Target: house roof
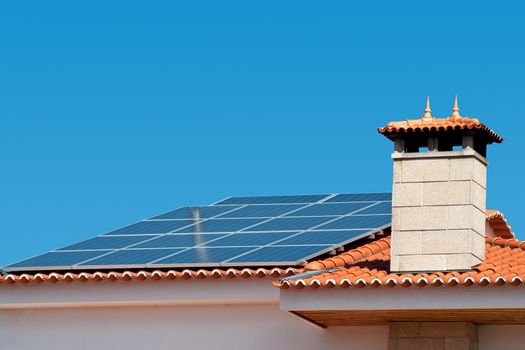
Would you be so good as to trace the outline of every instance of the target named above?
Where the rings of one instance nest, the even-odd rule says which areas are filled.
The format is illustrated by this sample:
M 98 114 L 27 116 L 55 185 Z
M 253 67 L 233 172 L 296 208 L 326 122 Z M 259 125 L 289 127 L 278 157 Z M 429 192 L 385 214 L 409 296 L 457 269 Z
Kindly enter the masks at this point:
M 312 262 L 305 266 L 308 276 L 288 277 L 274 284 L 282 288 L 357 287 L 370 286 L 374 287 L 385 286 L 389 287 L 400 286 L 406 287 L 413 286 L 423 287 L 428 285 L 439 286 L 444 284 L 449 286 L 464 285 L 501 285 L 506 284 L 519 285 L 525 283 L 525 243 L 514 239 L 512 232 L 502 213 L 498 211 L 487 211 L 487 219 L 497 237 L 486 237 L 486 258 L 484 262 L 465 272 L 443 272 L 421 273 L 412 274 L 408 273 L 398 274 L 390 272 L 390 237 L 384 237 L 329 258 Z M 315 270 L 318 274 L 312 275 Z
M 159 269 L 152 271 L 141 270 L 111 271 L 97 271 L 34 273 L 11 274 L 0 275 L 0 283 L 57 282 L 61 281 L 65 282 L 154 280 L 172 280 L 235 278 L 267 277 L 286 278 L 278 284 L 283 288 L 294 287 L 300 288 L 307 285 L 314 287 L 324 285 L 364 285 L 369 284 L 376 285 L 380 280 L 382 284 L 408 284 L 405 276 L 415 280 L 418 285 L 424 282 L 420 280 L 421 275 L 393 275 L 389 277 L 388 271 L 390 248 L 390 237 L 384 237 L 329 258 L 307 264 L 304 269 L 295 267 L 277 268 L 269 268 L 189 269 L 180 270 L 170 269 Z M 525 242 L 519 242 L 515 240 L 511 228 L 501 212 L 496 210 L 487 210 L 487 220 L 498 238 L 487 239 L 487 261 L 482 266 L 490 270 L 490 259 L 492 252 L 500 252 L 496 247 L 512 249 L 521 252 L 525 247 Z M 336 268 L 336 271 L 328 272 L 304 279 L 285 279 L 307 271 L 319 271 Z M 432 274 L 432 284 L 440 283 L 437 277 L 443 278 L 442 273 Z M 502 264 L 507 262 L 496 260 L 495 265 Z M 520 263 L 525 264 L 525 252 Z M 463 284 L 468 284 L 470 280 L 465 280 Z M 391 277 L 395 280 L 386 280 Z M 487 273 L 487 270 L 479 273 Z M 382 277 L 378 280 L 373 278 Z
M 502 137 L 475 118 L 468 118 L 460 116 L 452 116 L 447 118 L 422 117 L 418 119 L 412 119 L 395 122 L 390 122 L 384 127 L 378 129 L 379 132 L 392 140 L 400 133 L 413 132 L 445 131 L 460 130 L 469 130 L 478 131 L 484 133 L 490 143 L 494 142 L 499 143 L 504 142 Z

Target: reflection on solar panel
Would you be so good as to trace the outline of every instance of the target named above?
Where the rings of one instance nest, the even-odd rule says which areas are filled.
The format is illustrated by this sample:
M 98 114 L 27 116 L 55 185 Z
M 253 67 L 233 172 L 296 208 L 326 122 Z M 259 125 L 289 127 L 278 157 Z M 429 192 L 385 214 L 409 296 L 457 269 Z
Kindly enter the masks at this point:
M 378 231 L 390 225 L 391 219 L 391 193 L 364 193 L 358 194 L 313 195 L 250 197 L 231 197 L 209 206 L 189 207 L 180 208 L 98 236 L 94 238 L 15 263 L 4 268 L 8 271 L 122 268 L 200 267 L 229 266 L 285 266 L 300 265 L 309 260 Z

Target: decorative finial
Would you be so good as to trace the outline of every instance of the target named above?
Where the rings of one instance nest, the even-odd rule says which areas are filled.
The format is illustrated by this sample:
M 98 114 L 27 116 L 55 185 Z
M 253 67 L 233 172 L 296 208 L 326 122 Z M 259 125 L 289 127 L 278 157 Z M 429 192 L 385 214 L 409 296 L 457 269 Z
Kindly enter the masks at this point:
M 425 112 L 423 118 L 426 119 L 430 119 L 432 118 L 430 104 L 430 97 L 427 97 L 426 104 Z
M 458 101 L 458 97 L 456 94 L 454 101 L 454 105 L 452 111 L 452 115 L 450 116 L 454 118 L 458 117 L 461 117 L 459 113 Z

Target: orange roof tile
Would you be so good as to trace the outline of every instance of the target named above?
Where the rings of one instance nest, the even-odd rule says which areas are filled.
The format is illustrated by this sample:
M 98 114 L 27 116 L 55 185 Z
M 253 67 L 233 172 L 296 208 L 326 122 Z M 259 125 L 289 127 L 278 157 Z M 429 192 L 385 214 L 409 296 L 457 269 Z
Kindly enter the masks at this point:
M 253 269 L 229 269 L 225 270 L 219 269 L 205 270 L 207 269 L 192 270 L 186 269 L 181 271 L 171 270 L 164 271 L 160 270 L 150 271 L 134 271 L 114 272 L 116 271 L 104 272 L 99 271 L 93 272 L 85 272 L 75 273 L 71 272 L 63 273 L 40 273 L 8 274 L 0 277 L 0 283 L 6 283 L 53 282 L 57 282 L 61 281 L 68 282 L 78 281 L 82 282 L 93 281 L 112 281 L 151 280 L 173 280 L 178 279 L 183 280 L 192 279 L 244 278 L 257 277 L 261 278 L 266 277 L 284 277 L 303 272 L 303 268 L 293 268 L 275 268 L 267 269 L 263 268 Z
M 512 231 L 510 226 L 504 216 L 503 213 L 497 210 L 487 210 L 486 213 L 487 217 L 487 221 L 488 221 L 496 236 L 504 238 L 515 238 L 514 234 Z
M 503 138 L 483 124 L 476 118 L 469 118 L 458 116 L 450 116 L 452 117 L 444 118 L 422 117 L 418 119 L 400 121 L 398 122 L 391 122 L 385 127 L 378 129 L 379 132 L 392 140 L 395 134 L 407 132 L 443 131 L 450 130 L 478 130 L 486 134 L 490 143 L 494 142 L 499 143 L 503 142 Z

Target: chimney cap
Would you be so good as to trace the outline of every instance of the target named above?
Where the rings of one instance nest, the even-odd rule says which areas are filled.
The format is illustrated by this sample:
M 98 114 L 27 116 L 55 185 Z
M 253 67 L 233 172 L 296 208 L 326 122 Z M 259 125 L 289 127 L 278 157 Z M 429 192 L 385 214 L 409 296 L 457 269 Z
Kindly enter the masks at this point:
M 389 122 L 386 127 L 378 128 L 379 132 L 391 140 L 401 137 L 407 133 L 428 134 L 443 131 L 453 131 L 474 132 L 483 135 L 487 144 L 504 142 L 502 137 L 475 118 L 462 117 L 459 113 L 458 98 L 456 95 L 451 117 L 445 118 L 435 118 L 431 116 L 430 99 L 428 96 L 424 116 L 417 119 L 410 119 L 394 122 Z

